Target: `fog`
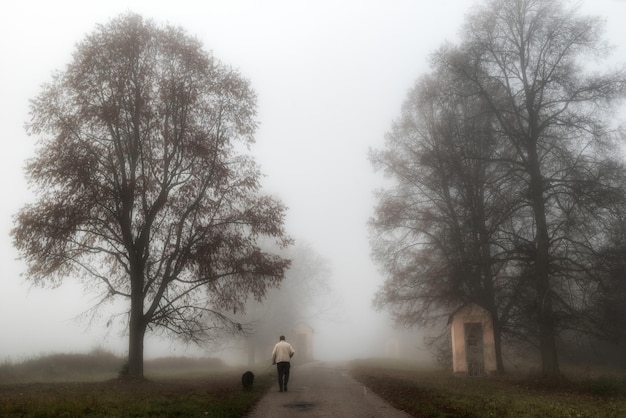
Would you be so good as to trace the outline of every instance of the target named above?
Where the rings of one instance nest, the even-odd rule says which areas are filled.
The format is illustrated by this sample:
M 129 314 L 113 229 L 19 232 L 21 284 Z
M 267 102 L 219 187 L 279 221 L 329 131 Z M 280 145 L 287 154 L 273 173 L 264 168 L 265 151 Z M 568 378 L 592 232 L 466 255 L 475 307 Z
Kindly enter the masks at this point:
M 57 289 L 31 288 L 21 277 L 24 267 L 11 243 L 12 216 L 31 199 L 23 174 L 24 161 L 33 156 L 35 139 L 26 135 L 23 125 L 28 118 L 28 104 L 55 70 L 61 70 L 70 61 L 75 45 L 98 25 L 131 10 L 160 24 L 169 23 L 183 27 L 189 35 L 196 36 L 220 61 L 239 70 L 258 94 L 258 118 L 260 125 L 252 151 L 264 174 L 263 190 L 281 199 L 288 207 L 286 231 L 299 242 L 305 242 L 329 264 L 328 297 L 335 305 L 331 315 L 317 315 L 308 319 L 314 331 L 313 356 L 324 361 L 387 355 L 389 341 L 400 340 L 401 352 L 411 357 L 426 356 L 422 330 L 394 330 L 386 313 L 373 311 L 372 298 L 384 279 L 370 259 L 367 224 L 374 207 L 373 191 L 384 181 L 372 169 L 367 159 L 367 149 L 380 147 L 393 120 L 399 116 L 403 100 L 416 79 L 428 69 L 428 55 L 447 41 L 455 42 L 460 25 L 472 3 L 466 0 L 280 1 L 227 0 L 199 2 L 193 0 L 165 1 L 22 1 L 3 4 L 0 22 L 2 65 L 0 69 L 0 115 L 3 151 L 0 155 L 0 180 L 4 196 L 0 203 L 0 256 L 2 284 L 0 292 L 0 361 L 22 359 L 55 352 L 83 352 L 99 347 L 124 355 L 127 342 L 118 323 L 107 327 L 108 315 L 92 318 L 81 316 L 95 300 L 70 278 Z M 588 0 L 581 2 L 581 11 L 607 17 L 607 38 L 616 45 L 614 58 L 626 63 L 625 31 L 622 21 L 626 13 L 626 0 Z M 187 346 L 157 337 L 146 338 L 146 358 L 170 355 L 228 355 L 235 347 Z M 111 313 L 119 311 L 124 306 L 110 306 Z

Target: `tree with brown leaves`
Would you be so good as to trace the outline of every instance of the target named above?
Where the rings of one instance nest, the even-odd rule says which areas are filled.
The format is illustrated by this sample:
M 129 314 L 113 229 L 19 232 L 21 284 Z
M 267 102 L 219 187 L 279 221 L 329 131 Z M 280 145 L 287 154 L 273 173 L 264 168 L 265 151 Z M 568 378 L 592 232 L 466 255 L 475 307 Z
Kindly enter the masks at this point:
M 290 261 L 261 249 L 260 240 L 272 239 L 282 247 L 291 243 L 283 228 L 285 208 L 278 200 L 260 194 L 259 171 L 253 160 L 244 152 L 254 140 L 256 98 L 247 81 L 203 50 L 202 44 L 178 28 L 158 26 L 130 13 L 99 27 L 78 45 L 72 62 L 50 82 L 32 102 L 29 132 L 39 138 L 38 151 L 25 170 L 34 189 L 38 199 L 20 210 L 12 233 L 14 242 L 28 266 L 27 278 L 37 284 L 57 286 L 67 277 L 81 277 L 101 291 L 102 301 L 120 297 L 128 299 L 129 376 L 143 378 L 144 336 L 148 330 L 159 330 L 188 341 L 202 342 L 213 337 L 216 329 L 240 330 L 241 326 L 229 318 L 228 312 L 241 312 L 249 295 L 261 300 L 268 289 L 279 285 Z

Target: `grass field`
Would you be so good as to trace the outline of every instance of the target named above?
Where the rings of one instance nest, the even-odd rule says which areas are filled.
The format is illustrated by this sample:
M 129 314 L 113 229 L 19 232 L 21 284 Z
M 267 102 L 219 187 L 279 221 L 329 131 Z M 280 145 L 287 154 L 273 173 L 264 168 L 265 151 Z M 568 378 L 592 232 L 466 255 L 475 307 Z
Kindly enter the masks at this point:
M 111 380 L 100 382 L 37 383 L 0 385 L 0 417 L 205 417 L 243 417 L 265 393 L 274 381 L 268 374 L 255 377 L 253 390 L 248 392 L 241 391 L 241 370 L 226 370 L 207 376 L 184 379 L 158 378 L 139 382 L 135 381 Z
M 100 353 L 96 355 L 54 355 L 16 365 L 0 364 L 0 417 L 244 417 L 270 388 L 274 382 L 273 373 L 267 369 L 256 372 L 253 391 L 243 392 L 240 379 L 244 369 L 229 367 L 214 359 L 195 359 L 173 358 L 147 363 L 146 381 L 129 381 L 110 377 L 123 360 Z M 626 417 L 626 377 L 619 375 L 549 381 L 524 377 L 485 377 L 477 378 L 457 377 L 434 367 L 393 360 L 368 359 L 355 361 L 349 365 L 353 377 L 397 407 L 417 417 Z
M 256 403 L 275 381 L 268 372 L 256 373 L 253 390 L 248 392 L 242 390 L 241 375 L 245 369 L 238 367 L 228 367 L 216 359 L 165 358 L 146 362 L 146 379 L 142 381 L 132 381 L 116 378 L 125 360 L 102 351 L 84 355 L 76 354 L 57 354 L 29 360 L 18 364 L 0 363 L 0 417 L 35 417 L 39 418 L 56 417 L 243 417 Z
M 454 377 L 448 372 L 404 362 L 385 360 L 364 360 L 351 363 L 351 372 L 353 377 L 397 407 L 417 417 L 622 417 L 626 417 L 626 378 L 622 376 L 606 376 L 593 379 L 561 379 L 554 381 L 524 377 L 480 377 L 476 378 Z

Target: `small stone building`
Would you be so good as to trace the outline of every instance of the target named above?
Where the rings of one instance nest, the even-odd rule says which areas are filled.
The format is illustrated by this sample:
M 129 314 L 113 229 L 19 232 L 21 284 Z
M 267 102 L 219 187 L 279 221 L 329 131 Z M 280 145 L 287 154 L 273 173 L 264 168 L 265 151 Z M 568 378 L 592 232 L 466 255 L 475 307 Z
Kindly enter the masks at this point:
M 399 358 L 400 346 L 399 341 L 397 338 L 393 337 L 387 340 L 385 346 L 385 356 L 389 358 Z
M 460 307 L 449 316 L 448 324 L 450 325 L 453 363 L 453 373 L 471 376 L 477 376 L 497 372 L 493 324 L 490 313 L 476 303 L 469 303 Z
M 296 352 L 296 356 L 293 358 L 299 363 L 303 363 L 313 361 L 313 329 L 308 325 L 304 323 L 300 323 L 293 328 L 293 338 L 291 342 Z

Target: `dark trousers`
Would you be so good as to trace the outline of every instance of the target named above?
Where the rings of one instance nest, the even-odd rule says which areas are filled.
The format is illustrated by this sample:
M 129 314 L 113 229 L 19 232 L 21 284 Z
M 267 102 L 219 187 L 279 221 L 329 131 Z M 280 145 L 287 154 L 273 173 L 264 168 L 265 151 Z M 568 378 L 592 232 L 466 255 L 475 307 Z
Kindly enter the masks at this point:
M 278 378 L 279 388 L 281 391 L 285 390 L 286 392 L 289 378 L 290 366 L 290 362 L 278 362 L 277 364 Z

